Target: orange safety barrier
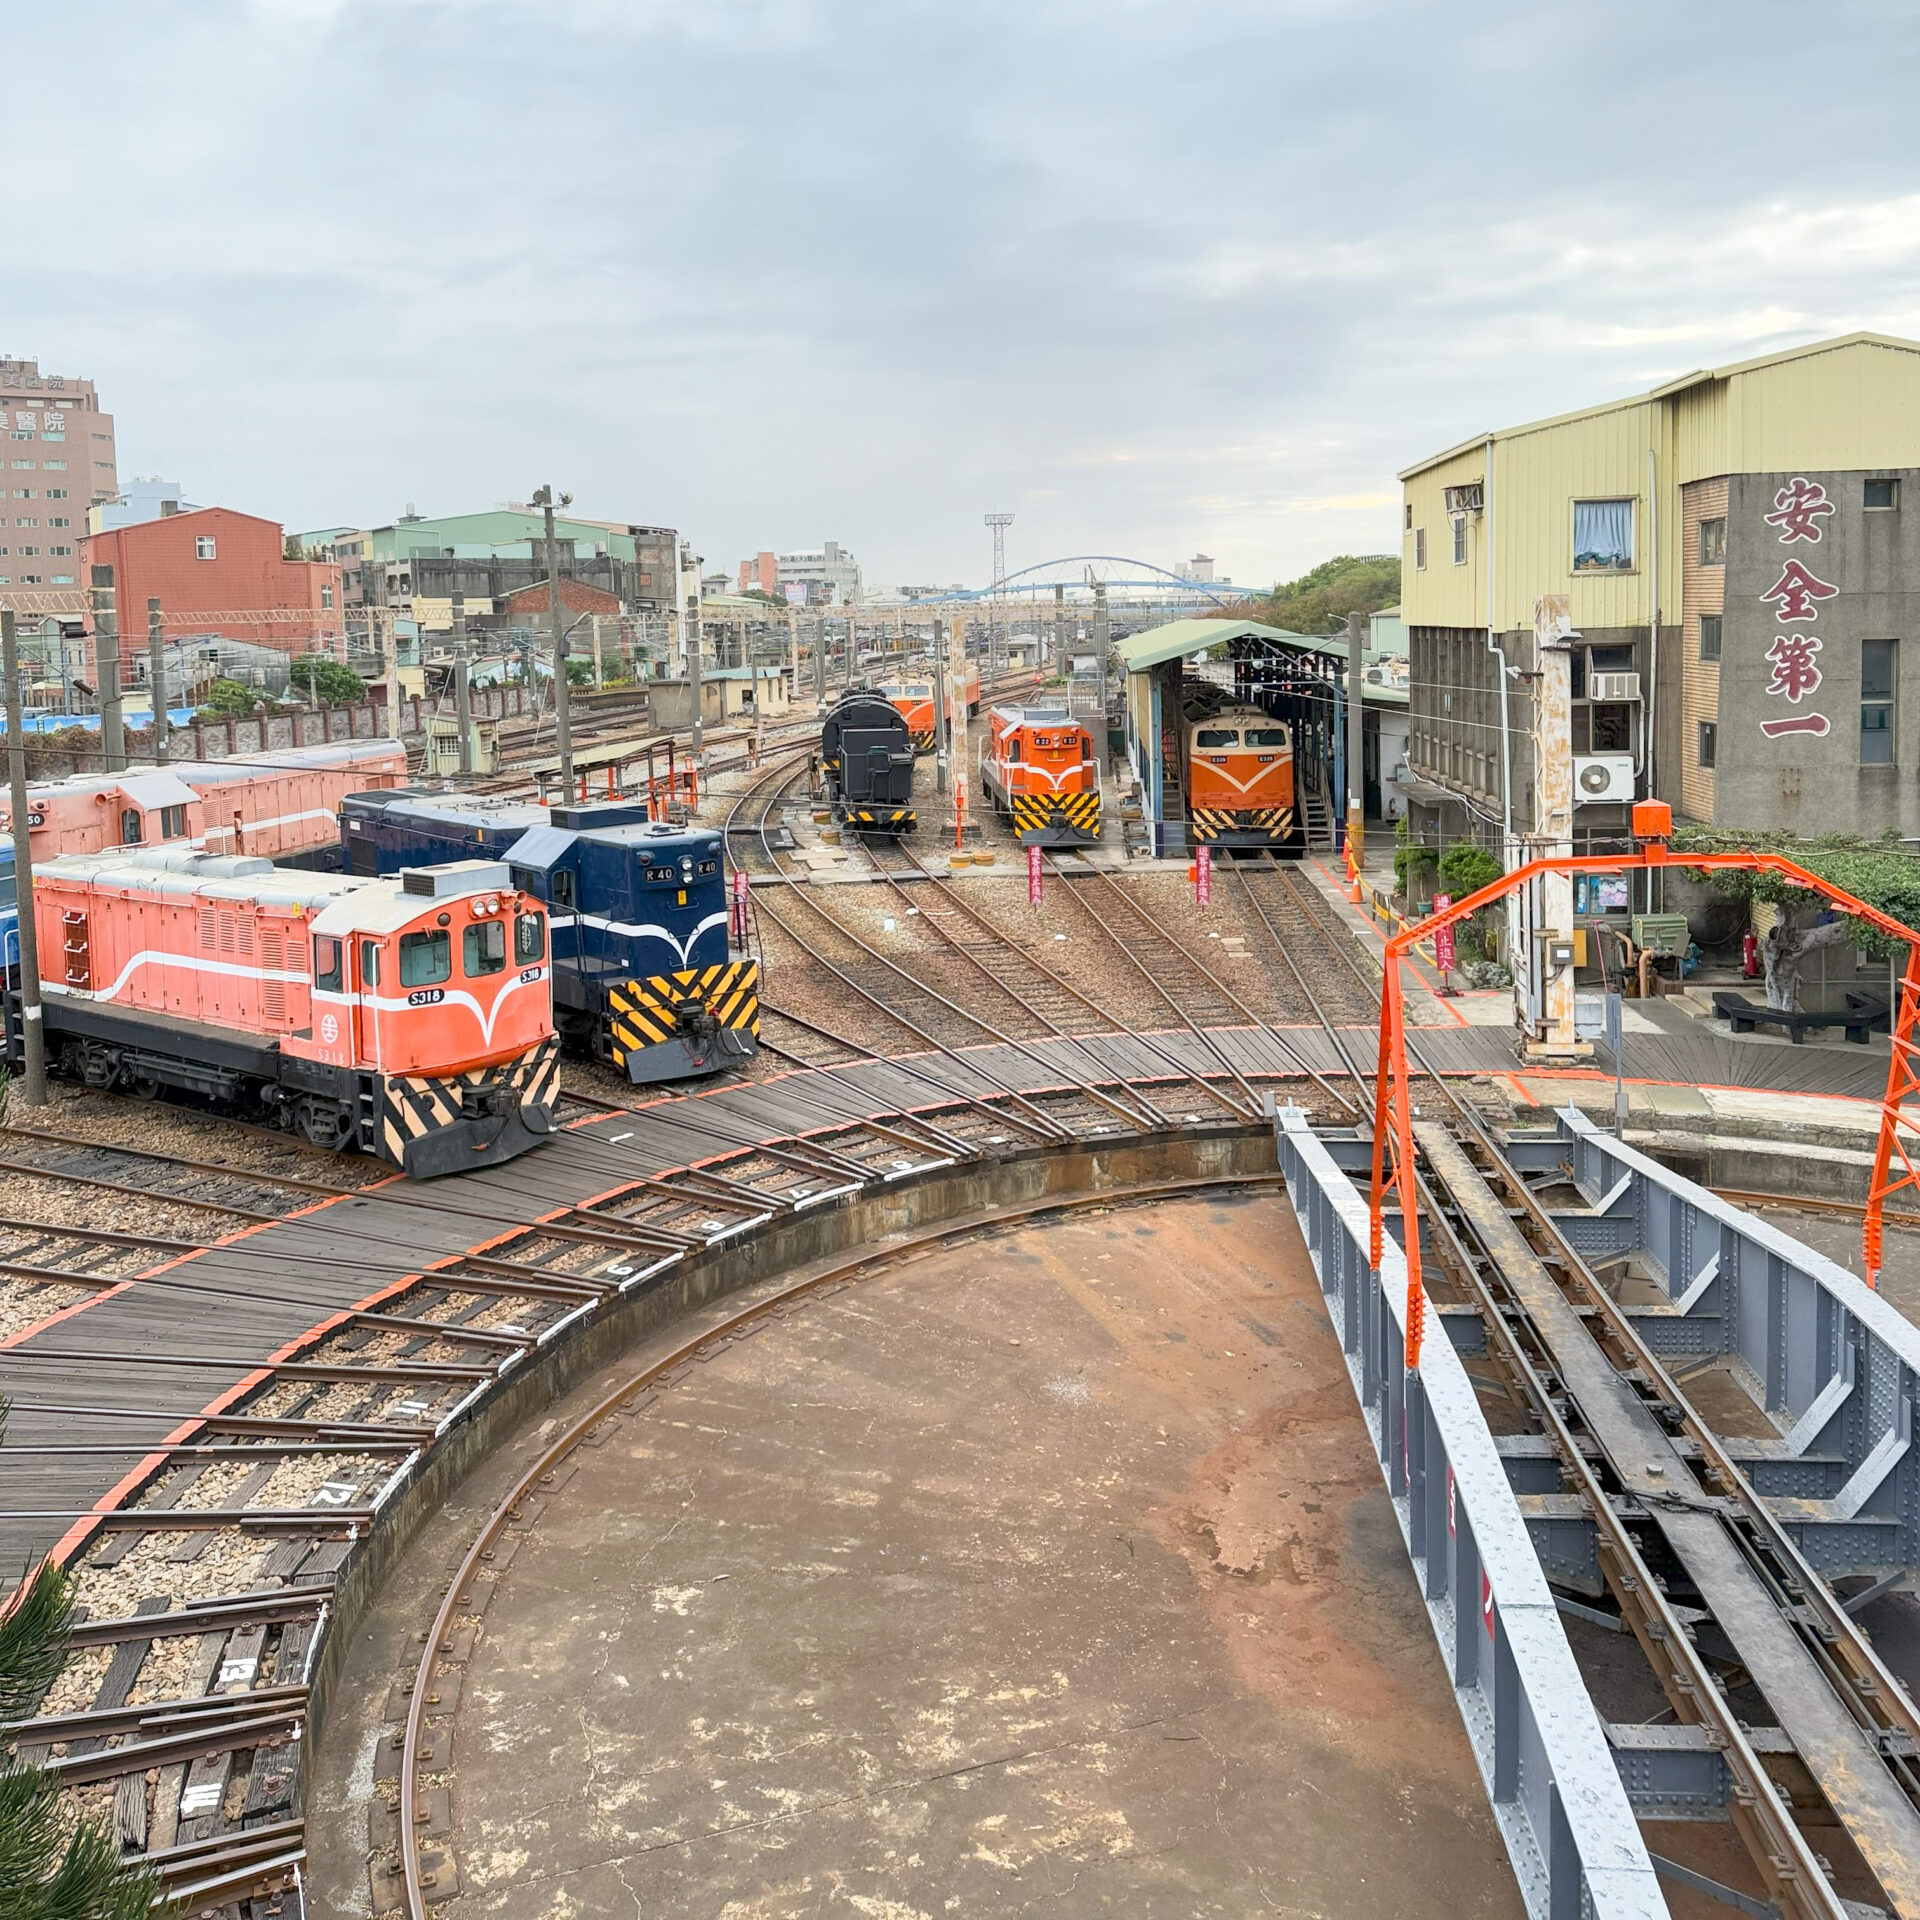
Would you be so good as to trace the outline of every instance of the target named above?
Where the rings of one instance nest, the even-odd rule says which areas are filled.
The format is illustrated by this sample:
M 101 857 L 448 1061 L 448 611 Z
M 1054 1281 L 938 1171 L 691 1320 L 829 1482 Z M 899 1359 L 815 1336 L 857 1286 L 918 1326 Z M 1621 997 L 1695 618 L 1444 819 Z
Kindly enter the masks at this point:
M 1818 894 L 1837 909 L 1909 948 L 1892 1027 L 1892 1050 L 1863 1229 L 1865 1284 L 1876 1289 L 1882 1262 L 1884 1205 L 1890 1195 L 1920 1183 L 1920 1137 L 1911 1149 L 1900 1133 L 1905 1102 L 1920 1089 L 1920 933 L 1778 854 L 1756 851 L 1675 854 L 1669 847 L 1671 811 L 1664 802 L 1640 802 L 1631 815 L 1638 851 L 1625 855 L 1564 856 L 1537 858 L 1392 936 L 1385 942 L 1370 1200 L 1370 1263 L 1377 1276 L 1384 1244 L 1384 1212 L 1390 1195 L 1402 1214 L 1406 1272 L 1406 1366 L 1418 1371 L 1425 1319 L 1418 1218 L 1418 1188 L 1404 1025 L 1401 959 L 1418 943 L 1544 874 L 1619 874 L 1678 866 L 1697 871 L 1749 871 L 1777 873 L 1793 888 Z M 1920 1136 L 1920 1117 L 1909 1123 Z

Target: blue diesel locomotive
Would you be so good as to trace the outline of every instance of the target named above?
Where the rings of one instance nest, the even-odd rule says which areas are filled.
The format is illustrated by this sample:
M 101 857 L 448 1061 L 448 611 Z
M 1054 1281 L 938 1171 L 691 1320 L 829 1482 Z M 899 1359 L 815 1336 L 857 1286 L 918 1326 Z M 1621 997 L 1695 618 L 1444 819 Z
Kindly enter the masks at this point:
M 340 808 L 345 870 L 370 875 L 473 858 L 504 860 L 516 886 L 547 903 L 550 913 L 555 1023 L 568 1046 L 610 1061 L 637 1086 L 672 1081 L 740 1067 L 759 1050 L 758 963 L 731 957 L 723 836 L 710 829 L 650 823 L 644 802 L 545 807 L 411 787 L 349 795 Z

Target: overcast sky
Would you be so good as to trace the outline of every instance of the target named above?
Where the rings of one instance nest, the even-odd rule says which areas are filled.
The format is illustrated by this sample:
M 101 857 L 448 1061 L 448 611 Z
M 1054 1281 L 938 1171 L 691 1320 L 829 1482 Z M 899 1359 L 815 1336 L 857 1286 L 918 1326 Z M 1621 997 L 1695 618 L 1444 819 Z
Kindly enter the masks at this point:
M 876 583 L 986 580 L 986 510 L 1010 510 L 1009 567 L 1092 551 L 1173 563 L 1204 550 L 1239 582 L 1271 583 L 1335 552 L 1395 549 L 1396 468 L 1490 426 L 1581 406 L 1685 371 L 1860 327 L 1920 336 L 1920 195 L 1911 136 L 1920 27 L 1908 0 L 1425 5 L 1129 0 L 573 0 L 565 7 L 458 0 L 96 0 L 85 6 L 7 6 L 9 228 L 0 348 L 97 381 L 118 422 L 120 473 L 176 477 L 193 497 L 309 527 L 487 507 L 552 479 L 592 514 L 679 525 L 713 564 L 838 538 Z

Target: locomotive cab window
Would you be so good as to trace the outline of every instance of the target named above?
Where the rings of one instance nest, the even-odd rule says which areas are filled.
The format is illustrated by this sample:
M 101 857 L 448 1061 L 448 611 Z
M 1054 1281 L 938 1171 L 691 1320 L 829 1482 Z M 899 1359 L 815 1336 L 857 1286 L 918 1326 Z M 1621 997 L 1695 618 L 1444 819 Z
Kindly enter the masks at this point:
M 359 947 L 359 982 L 363 990 L 376 989 L 379 983 L 379 949 L 377 941 L 362 940 Z
M 553 901 L 556 906 L 572 909 L 575 903 L 575 877 L 570 869 L 555 869 L 551 877 Z
M 121 841 L 123 845 L 139 845 L 142 840 L 142 817 L 138 808 L 123 809 L 120 815 L 120 827 Z
M 343 990 L 343 948 L 340 939 L 316 935 L 314 942 L 314 985 L 317 990 L 339 992 Z
M 463 969 L 468 978 L 477 978 L 502 972 L 506 963 L 506 930 L 502 920 L 493 919 L 469 924 L 463 933 Z
M 1017 737 L 1008 739 L 1008 758 L 1010 762 L 1019 762 L 1021 758 L 1020 742 Z
M 444 982 L 451 977 L 451 940 L 448 930 L 435 928 L 405 933 L 400 936 L 400 984 L 410 989 Z
M 162 839 L 169 840 L 184 837 L 187 832 L 187 810 L 185 804 L 164 807 L 160 811 Z
M 517 914 L 515 920 L 515 959 L 518 964 L 524 966 L 539 962 L 545 954 L 545 917 L 537 911 L 524 911 Z
M 1285 728 L 1249 728 L 1245 736 L 1247 744 L 1254 747 L 1271 748 L 1285 747 L 1288 743 L 1288 736 Z
M 1239 744 L 1239 730 L 1232 728 L 1203 728 L 1196 735 L 1196 745 L 1201 748 L 1225 748 Z

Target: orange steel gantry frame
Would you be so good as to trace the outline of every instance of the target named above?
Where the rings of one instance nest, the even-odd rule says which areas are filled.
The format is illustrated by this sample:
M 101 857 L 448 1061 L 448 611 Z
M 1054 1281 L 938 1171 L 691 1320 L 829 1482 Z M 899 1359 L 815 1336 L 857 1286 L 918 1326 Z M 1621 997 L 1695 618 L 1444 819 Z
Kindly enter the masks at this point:
M 1777 854 L 1755 851 L 1677 855 L 1670 850 L 1671 812 L 1664 802 L 1640 802 L 1632 810 L 1637 851 L 1627 855 L 1537 858 L 1388 939 L 1385 947 L 1374 1124 L 1370 1219 L 1370 1263 L 1378 1275 L 1384 1243 L 1384 1213 L 1390 1197 L 1400 1207 L 1406 1267 L 1406 1366 L 1418 1370 L 1425 1320 L 1418 1227 L 1418 1204 L 1401 971 L 1402 956 L 1435 932 L 1547 873 L 1616 875 L 1671 866 L 1706 872 L 1739 870 L 1776 873 L 1790 886 L 1822 896 L 1838 911 L 1864 922 L 1909 949 L 1891 1032 L 1892 1048 L 1864 1223 L 1864 1262 L 1868 1287 L 1877 1287 L 1881 1263 L 1883 1207 L 1889 1194 L 1920 1183 L 1920 1138 L 1902 1139 L 1903 1104 L 1920 1089 L 1915 1029 L 1920 1020 L 1920 933 Z M 1905 1119 L 1906 1126 L 1920 1136 L 1920 1113 Z

